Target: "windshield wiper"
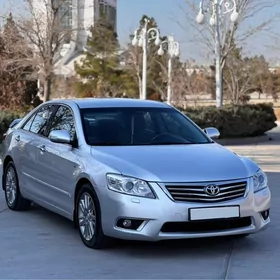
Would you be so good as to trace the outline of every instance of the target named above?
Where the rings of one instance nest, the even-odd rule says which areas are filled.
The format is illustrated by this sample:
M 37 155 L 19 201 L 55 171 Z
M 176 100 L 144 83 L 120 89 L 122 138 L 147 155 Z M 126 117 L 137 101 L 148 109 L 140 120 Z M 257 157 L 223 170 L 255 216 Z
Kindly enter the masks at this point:
M 155 143 L 150 143 L 147 145 L 184 145 L 195 144 L 197 143 L 185 142 L 157 142 Z
M 97 143 L 93 143 L 90 145 L 95 146 L 122 146 L 124 145 L 114 142 L 99 142 Z

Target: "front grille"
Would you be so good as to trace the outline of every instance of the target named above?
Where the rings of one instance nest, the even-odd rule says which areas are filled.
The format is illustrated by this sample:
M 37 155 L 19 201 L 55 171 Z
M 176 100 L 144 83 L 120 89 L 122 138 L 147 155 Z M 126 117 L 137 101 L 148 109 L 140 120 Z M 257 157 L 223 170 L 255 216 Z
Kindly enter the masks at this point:
M 165 185 L 166 189 L 168 190 L 172 197 L 175 201 L 194 202 L 202 203 L 221 202 L 230 200 L 240 198 L 244 196 L 246 190 L 247 182 L 245 181 L 233 182 L 221 183 L 223 182 L 216 183 L 198 184 L 170 185 Z M 214 185 L 219 187 L 219 193 L 215 195 L 210 195 L 205 192 L 205 188 L 210 185 Z
M 242 217 L 244 218 L 224 219 L 217 220 L 201 221 L 179 222 L 168 222 L 163 225 L 161 229 L 161 232 L 170 233 L 199 233 L 212 232 L 242 228 L 248 227 L 252 225 L 251 217 Z

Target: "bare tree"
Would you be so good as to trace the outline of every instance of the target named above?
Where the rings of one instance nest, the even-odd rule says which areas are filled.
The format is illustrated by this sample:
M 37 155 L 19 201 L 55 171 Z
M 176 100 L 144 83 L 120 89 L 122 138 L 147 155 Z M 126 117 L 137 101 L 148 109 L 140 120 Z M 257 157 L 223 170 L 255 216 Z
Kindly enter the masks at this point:
M 193 103 L 198 103 L 202 100 L 206 100 L 210 98 L 213 90 L 214 90 L 213 84 L 213 80 L 211 76 L 211 69 L 201 66 L 191 64 L 185 63 L 183 69 L 174 69 L 173 78 L 173 96 L 178 100 L 182 101 L 182 100 Z
M 32 53 L 28 47 L 28 43 L 19 31 L 13 17 L 11 13 L 10 13 L 6 20 L 4 27 L 0 32 L 0 72 L 3 74 L 16 71 L 19 69 L 24 69 L 25 66 L 29 66 L 30 62 L 30 56 Z
M 277 25 L 276 24 L 275 30 L 271 30 L 271 32 L 267 34 L 269 39 L 266 43 L 265 46 L 267 50 L 271 54 L 270 57 L 270 62 L 272 66 L 277 67 L 280 63 L 280 31 Z M 279 67 L 278 68 L 279 70 Z
M 7 108 L 15 110 L 23 109 L 23 110 L 32 105 L 37 92 L 36 91 L 36 85 L 32 76 L 33 70 L 29 63 L 29 57 L 32 52 L 28 48 L 26 42 L 19 32 L 11 13 L 7 18 L 2 30 L 0 30 L 0 108 Z M 24 51 L 22 46 L 26 47 Z
M 229 56 L 227 59 L 227 63 L 230 67 L 225 67 L 224 76 L 223 78 L 225 86 L 224 85 L 226 99 L 228 99 L 234 104 L 245 103 L 250 99 L 248 95 L 256 90 L 256 85 L 252 82 L 254 82 L 256 73 L 256 69 L 254 69 L 254 63 L 248 60 L 244 60 L 241 58 L 236 58 Z
M 255 79 L 254 84 L 258 86 L 257 87 L 256 91 L 257 91 L 259 95 L 259 100 L 262 93 L 266 95 L 266 97 L 271 96 L 274 100 L 275 102 L 278 98 L 278 96 L 280 89 L 280 73 L 277 73 L 277 71 L 270 70 L 269 64 L 262 55 L 261 57 L 255 57 L 253 62 L 255 66 Z
M 166 86 L 167 80 L 164 75 L 161 71 L 166 71 L 167 67 L 167 58 L 166 54 L 160 57 L 158 54 L 159 47 L 152 42 L 148 43 L 147 69 L 147 81 L 148 95 L 152 94 L 157 93 L 163 97 L 166 95 L 164 89 Z M 134 80 L 138 87 L 139 91 L 139 96 L 143 95 L 142 94 L 142 72 L 143 52 L 142 47 L 134 46 L 130 43 L 128 43 L 127 47 L 124 51 L 123 58 L 124 56 L 124 67 L 134 78 Z M 141 19 L 139 28 L 142 28 L 144 24 L 144 19 L 147 18 L 149 19 L 148 29 L 151 28 L 158 28 L 157 24 L 154 18 L 143 15 Z M 134 36 L 130 35 L 130 40 L 131 42 Z M 164 37 L 160 39 L 165 39 Z M 164 67 L 161 66 L 164 65 Z
M 242 57 L 242 55 L 235 52 L 235 55 L 232 54 L 228 56 L 226 64 L 224 71 L 225 94 L 227 99 L 231 101 L 234 104 L 247 103 L 250 99 L 250 94 L 254 93 L 265 94 L 268 96 L 272 96 L 274 100 L 277 100 L 277 93 L 279 89 L 279 77 L 273 73 L 270 72 L 268 64 L 262 56 L 246 57 Z
M 138 86 L 139 92 L 139 96 L 142 96 L 142 54 L 141 49 L 133 47 L 130 43 L 127 48 L 123 53 L 124 67 L 132 76 L 133 77 L 135 82 Z
M 26 0 L 26 3 L 29 17 L 19 17 L 17 20 L 17 26 L 21 33 L 24 37 L 33 51 L 31 55 L 29 53 L 28 61 L 35 69 L 38 75 L 38 79 L 42 82 L 44 91 L 43 96 L 44 101 L 48 101 L 50 97 L 55 66 L 61 57 L 60 56 L 60 52 L 62 51 L 64 44 L 70 40 L 74 30 L 65 24 L 68 16 L 72 11 L 73 7 L 69 6 L 70 0 L 42 0 L 36 1 L 30 0 Z M 26 46 L 22 46 L 22 52 L 26 51 Z
M 280 6 L 280 1 L 274 0 L 236 0 L 239 16 L 237 22 L 231 22 L 227 15 L 221 18 L 220 32 L 221 40 L 221 69 L 223 70 L 228 56 L 235 46 L 235 44 L 239 46 L 243 44 L 250 38 L 257 35 L 261 32 L 265 31 L 266 32 L 270 30 L 272 24 L 279 18 L 279 14 L 276 11 L 273 15 L 270 10 L 269 17 L 266 16 L 266 12 L 270 9 L 277 11 L 276 6 Z M 187 24 L 178 23 L 190 34 L 190 28 L 192 29 L 191 33 L 192 37 L 189 41 L 192 43 L 198 44 L 204 48 L 206 56 L 208 56 L 213 62 L 215 57 L 215 46 L 214 42 L 215 38 L 215 28 L 206 21 L 204 25 L 199 25 L 195 20 L 199 10 L 199 1 L 195 0 L 185 0 L 186 5 L 181 8 L 185 11 L 185 16 L 187 20 Z M 225 0 L 223 4 L 232 4 L 233 0 Z M 260 21 L 254 20 L 254 18 L 259 16 L 262 15 L 262 20 Z M 210 5 L 209 13 L 212 13 Z
M 187 100 L 192 102 L 196 102 L 202 99 L 206 96 L 212 95 L 213 87 L 212 71 L 210 68 L 202 66 L 196 64 L 194 60 L 187 61 L 182 63 L 179 58 L 173 59 L 171 91 L 172 89 L 172 102 L 177 104 L 181 107 L 181 103 Z M 158 56 L 154 56 L 154 60 L 160 67 L 160 71 L 161 83 L 159 84 L 153 81 L 153 84 L 155 88 L 160 95 L 162 100 L 166 100 L 167 94 L 167 88 L 162 85 L 167 85 L 168 75 L 168 65 L 167 59 L 159 59 Z
M 164 98 L 166 95 L 162 83 L 159 84 L 158 77 L 162 77 L 160 79 L 163 83 L 167 83 L 167 65 L 162 61 L 163 59 L 159 57 L 157 53 L 152 49 L 149 49 L 149 53 L 147 61 L 147 70 L 148 84 L 148 88 L 152 88 L 160 94 Z M 142 62 L 143 56 L 142 49 L 136 46 L 136 47 L 129 44 L 127 48 L 123 51 L 124 63 L 124 68 L 127 72 L 131 74 L 134 79 L 134 82 L 137 84 L 139 92 L 140 97 L 142 93 Z M 158 66 L 158 69 L 154 68 Z M 162 72 L 157 72 L 160 70 Z

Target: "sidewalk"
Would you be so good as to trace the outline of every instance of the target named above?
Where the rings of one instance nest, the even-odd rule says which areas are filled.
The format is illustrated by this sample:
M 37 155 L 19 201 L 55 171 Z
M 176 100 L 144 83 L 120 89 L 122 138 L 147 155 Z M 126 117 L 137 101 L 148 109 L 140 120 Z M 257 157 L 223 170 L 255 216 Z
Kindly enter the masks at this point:
M 271 140 L 270 140 L 256 144 L 251 144 L 235 146 L 230 145 L 224 146 L 241 155 L 250 157 L 253 160 L 260 164 L 264 171 L 269 172 L 280 172 L 280 124 L 278 127 L 267 133 Z

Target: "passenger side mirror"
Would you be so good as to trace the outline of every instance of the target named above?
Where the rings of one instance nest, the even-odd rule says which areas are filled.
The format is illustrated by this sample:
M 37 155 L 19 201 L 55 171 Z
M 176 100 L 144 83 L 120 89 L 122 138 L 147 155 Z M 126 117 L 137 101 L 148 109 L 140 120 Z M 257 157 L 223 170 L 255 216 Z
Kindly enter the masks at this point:
M 213 127 L 208 127 L 210 128 L 205 128 L 204 131 L 207 135 L 209 137 L 212 139 L 218 138 L 220 137 L 220 133 L 219 130 Z
M 19 119 L 14 119 L 9 126 L 9 128 L 12 128 L 19 123 L 22 119 L 23 118 L 17 118 Z
M 50 141 L 54 142 L 55 143 L 66 144 L 70 144 L 71 142 L 71 138 L 70 133 L 66 130 L 54 130 L 50 132 L 49 137 Z

